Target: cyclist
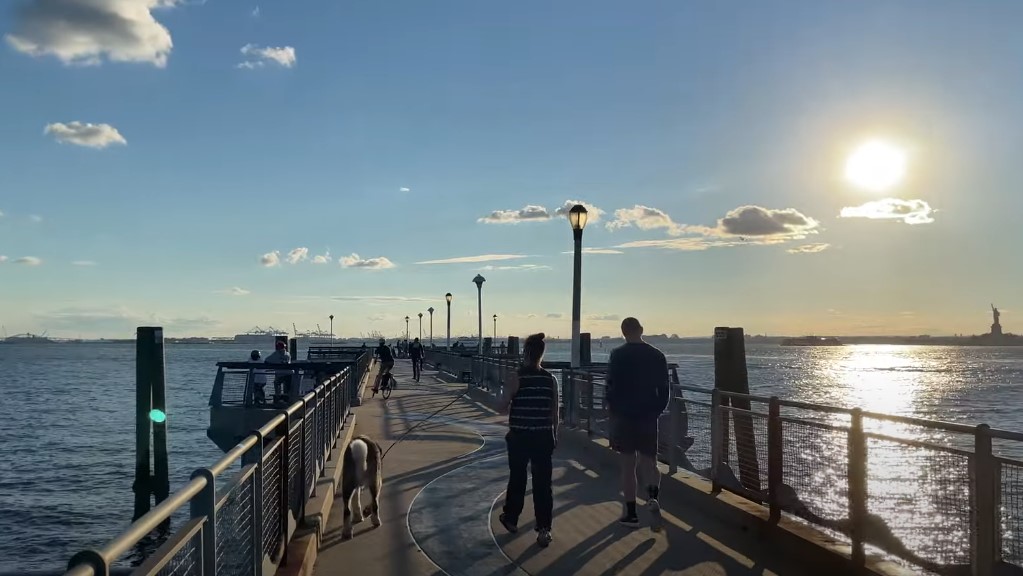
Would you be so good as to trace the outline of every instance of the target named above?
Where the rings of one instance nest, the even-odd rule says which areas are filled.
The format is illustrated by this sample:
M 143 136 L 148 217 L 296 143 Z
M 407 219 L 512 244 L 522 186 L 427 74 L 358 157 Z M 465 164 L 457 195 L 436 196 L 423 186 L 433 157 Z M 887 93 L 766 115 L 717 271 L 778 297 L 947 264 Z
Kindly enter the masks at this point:
M 409 349 L 412 363 L 415 381 L 420 382 L 421 374 L 425 352 L 419 338 L 415 338 Z
M 394 358 L 390 349 L 383 338 L 381 338 L 375 352 L 375 356 L 379 359 L 380 365 L 377 377 L 374 382 L 373 392 L 374 396 L 379 390 L 382 379 L 385 375 L 389 375 L 394 365 Z

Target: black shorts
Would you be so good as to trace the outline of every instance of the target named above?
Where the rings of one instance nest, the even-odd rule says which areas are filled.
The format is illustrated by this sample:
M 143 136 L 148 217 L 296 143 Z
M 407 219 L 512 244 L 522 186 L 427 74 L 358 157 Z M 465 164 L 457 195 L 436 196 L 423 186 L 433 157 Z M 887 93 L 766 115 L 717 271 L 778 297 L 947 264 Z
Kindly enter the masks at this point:
M 394 364 L 393 360 L 389 361 L 382 361 L 381 360 L 379 374 L 388 373 L 393 369 Z
M 658 445 L 658 418 L 635 420 L 612 416 L 609 420 L 610 431 L 609 442 L 612 449 L 621 453 L 633 453 L 638 452 L 647 456 L 656 457 Z

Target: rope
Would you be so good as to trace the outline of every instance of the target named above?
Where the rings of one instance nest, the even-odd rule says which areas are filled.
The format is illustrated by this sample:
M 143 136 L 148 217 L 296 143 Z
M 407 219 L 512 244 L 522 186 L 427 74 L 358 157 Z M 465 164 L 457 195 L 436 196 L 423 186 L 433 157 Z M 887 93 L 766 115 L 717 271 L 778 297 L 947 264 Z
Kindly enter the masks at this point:
M 391 449 L 395 447 L 399 443 L 404 440 L 406 436 L 417 428 L 445 410 L 468 394 L 464 392 L 459 394 L 450 402 L 436 411 L 426 418 L 418 422 L 409 428 L 398 437 L 384 452 L 380 459 L 383 460 Z

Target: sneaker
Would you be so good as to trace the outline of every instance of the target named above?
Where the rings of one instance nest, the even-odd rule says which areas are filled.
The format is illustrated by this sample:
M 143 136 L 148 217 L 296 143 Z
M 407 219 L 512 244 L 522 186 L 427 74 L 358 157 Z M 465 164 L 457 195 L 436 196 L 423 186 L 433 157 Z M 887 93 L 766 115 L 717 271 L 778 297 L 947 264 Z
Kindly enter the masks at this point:
M 553 537 L 550 529 L 540 529 L 537 538 L 537 545 L 542 548 L 546 548 L 550 544 L 553 539 Z
M 499 514 L 499 521 L 505 529 L 512 533 L 517 533 L 518 529 L 516 523 L 510 521 L 504 513 Z
M 662 528 L 662 521 L 661 510 L 657 499 L 651 499 L 646 503 L 651 517 L 651 523 L 650 527 L 652 532 L 660 532 Z
M 638 517 L 636 514 L 630 514 L 626 513 L 618 521 L 621 525 L 632 528 L 638 528 L 640 525 Z

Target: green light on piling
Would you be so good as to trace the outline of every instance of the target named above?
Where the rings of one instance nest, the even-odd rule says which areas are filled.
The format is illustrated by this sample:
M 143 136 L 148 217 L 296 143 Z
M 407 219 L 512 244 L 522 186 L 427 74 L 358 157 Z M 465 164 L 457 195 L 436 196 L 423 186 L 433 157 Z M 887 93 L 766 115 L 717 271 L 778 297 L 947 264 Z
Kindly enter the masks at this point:
M 153 422 L 158 423 L 162 423 L 166 421 L 166 414 L 162 410 L 156 409 L 152 409 L 149 413 L 149 417 Z

